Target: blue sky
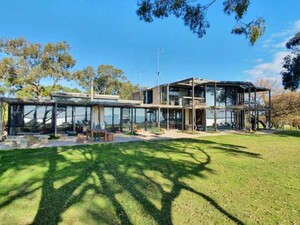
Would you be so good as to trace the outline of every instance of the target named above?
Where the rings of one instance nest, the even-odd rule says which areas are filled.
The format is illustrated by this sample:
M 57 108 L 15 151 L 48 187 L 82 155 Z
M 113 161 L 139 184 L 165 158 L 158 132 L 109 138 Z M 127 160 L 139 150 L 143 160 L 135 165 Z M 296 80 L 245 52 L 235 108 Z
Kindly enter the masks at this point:
M 300 1 L 292 0 L 281 1 L 267 0 L 252 0 L 245 20 L 261 16 L 266 20 L 267 28 L 265 34 L 253 48 L 243 36 L 232 35 L 230 32 L 235 23 L 233 18 L 222 14 L 222 1 L 217 1 L 210 9 L 207 16 L 211 26 L 204 38 L 200 39 L 190 32 L 188 28 L 184 26 L 182 21 L 172 17 L 162 20 L 156 20 L 152 23 L 148 24 L 139 20 L 135 13 L 137 0 L 14 0 L 6 1 L 2 0 L 0 8 L 0 37 L 12 38 L 22 36 L 31 41 L 45 43 L 49 42 L 66 41 L 71 45 L 71 53 L 77 61 L 76 69 L 80 69 L 88 65 L 96 67 L 101 64 L 111 64 L 123 70 L 128 78 L 134 83 L 140 83 L 140 72 L 142 71 L 142 85 L 153 87 L 156 83 L 157 61 L 157 48 L 163 48 L 164 52 L 160 54 L 161 84 L 193 76 L 217 80 L 254 80 L 264 77 L 280 80 L 281 60 L 287 54 L 283 43 L 300 30 Z

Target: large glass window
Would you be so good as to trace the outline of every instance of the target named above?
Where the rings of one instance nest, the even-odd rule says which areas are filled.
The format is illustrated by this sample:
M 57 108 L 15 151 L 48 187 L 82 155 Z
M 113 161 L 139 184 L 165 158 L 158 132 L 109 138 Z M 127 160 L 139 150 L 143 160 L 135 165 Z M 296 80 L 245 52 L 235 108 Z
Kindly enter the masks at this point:
M 169 128 L 172 129 L 182 129 L 182 110 L 170 109 L 169 112 Z
M 74 114 L 73 107 L 71 106 L 67 106 L 67 110 L 66 123 L 66 131 L 75 131 L 74 118 Z
M 122 111 L 123 109 L 122 118 L 122 131 L 129 132 L 131 129 L 131 108 L 123 108 Z
M 25 132 L 28 133 L 35 133 L 48 134 L 53 132 L 52 125 L 52 113 L 53 107 L 51 106 L 46 106 L 40 105 L 36 106 L 28 105 L 12 105 L 11 108 L 10 130 L 10 134 L 14 134 L 13 135 Z
M 121 109 L 119 108 L 113 108 L 113 130 L 116 131 L 120 131 L 120 123 L 121 113 Z
M 146 129 L 150 129 L 154 127 L 157 127 L 157 109 L 146 109 Z
M 57 131 L 60 132 L 64 132 L 68 126 L 66 120 L 66 107 L 58 107 L 57 110 L 56 122 L 57 126 Z
M 206 122 L 207 130 L 213 130 L 214 128 L 214 110 L 210 109 L 207 109 L 206 112 Z
M 219 106 L 225 106 L 226 100 L 226 96 L 225 87 L 217 87 L 216 90 L 216 105 Z
M 165 128 L 166 130 L 167 124 L 167 109 L 160 109 L 160 128 Z
M 237 92 L 236 87 L 226 87 L 226 106 L 229 106 L 236 105 L 237 96 Z
M 73 112 L 75 125 L 75 129 L 77 133 L 86 132 L 86 131 L 90 126 L 90 107 L 74 107 Z
M 58 132 L 75 131 L 79 133 L 84 132 L 90 127 L 90 121 L 91 111 L 90 107 L 70 106 L 61 106 L 57 108 L 56 123 Z
M 134 121 L 134 125 L 135 129 L 143 129 L 145 126 L 145 109 L 141 108 L 136 108 L 135 110 L 134 108 L 135 116 Z
M 206 105 L 209 106 L 214 106 L 214 87 L 212 86 L 208 86 L 206 90 Z
M 104 116 L 105 128 L 107 129 L 111 129 L 113 126 L 113 108 L 111 107 L 105 107 L 104 110 Z

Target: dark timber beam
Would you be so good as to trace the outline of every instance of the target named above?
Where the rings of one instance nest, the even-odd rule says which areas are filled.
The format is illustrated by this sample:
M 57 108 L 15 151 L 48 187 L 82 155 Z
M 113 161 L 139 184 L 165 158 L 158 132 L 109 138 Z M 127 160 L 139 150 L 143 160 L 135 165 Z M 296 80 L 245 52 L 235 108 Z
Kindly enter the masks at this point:
M 57 103 L 55 103 L 53 109 L 53 114 L 52 119 L 54 135 L 56 136 L 57 134 Z
M 214 85 L 214 131 L 217 131 L 217 113 L 216 109 L 217 111 L 216 107 L 216 103 L 217 99 L 215 98 L 217 98 L 216 93 L 216 88 L 217 86 L 215 82 Z
M 257 102 L 257 90 L 255 87 L 254 92 L 254 113 L 255 119 L 254 121 L 255 125 L 255 129 L 257 130 L 259 126 L 258 125 L 258 117 Z
M 8 135 L 11 135 L 12 134 L 11 129 L 11 109 L 12 105 L 10 104 L 8 104 Z
M 272 107 L 271 94 L 271 90 L 269 90 L 269 130 L 271 128 L 271 124 L 272 114 Z
M 251 88 L 249 84 L 248 93 L 248 115 L 249 119 L 248 117 L 249 127 L 250 132 L 251 130 L 251 109 L 250 111 L 251 105 Z
M 195 104 L 194 99 L 195 95 L 194 97 L 195 92 L 194 77 L 192 79 L 192 132 L 194 135 L 195 131 Z
M 131 133 L 133 134 L 134 131 L 133 130 L 134 115 L 133 114 L 134 110 L 133 112 L 133 108 L 132 106 L 130 111 L 132 112 L 130 112 L 131 116 Z
M 160 107 L 158 107 L 157 119 L 158 125 L 158 129 L 160 129 Z

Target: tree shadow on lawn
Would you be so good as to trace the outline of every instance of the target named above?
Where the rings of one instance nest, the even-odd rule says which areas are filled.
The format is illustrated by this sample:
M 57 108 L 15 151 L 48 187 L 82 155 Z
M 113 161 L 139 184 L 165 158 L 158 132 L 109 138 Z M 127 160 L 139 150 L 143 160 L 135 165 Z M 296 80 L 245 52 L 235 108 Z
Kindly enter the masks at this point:
M 178 140 L 156 141 L 128 143 L 49 148 L 29 150 L 15 150 L 0 153 L 1 160 L 8 163 L 0 163 L 0 176 L 9 169 L 13 169 L 17 173 L 29 166 L 47 166 L 47 170 L 41 181 L 33 178 L 25 183 L 7 191 L 3 195 L 13 191 L 15 195 L 11 196 L 4 202 L 0 202 L 0 210 L 3 210 L 6 206 L 38 189 L 30 189 L 37 181 L 41 182 L 41 195 L 38 209 L 32 224 L 57 224 L 62 220 L 61 215 L 74 204 L 86 201 L 85 196 L 92 190 L 96 196 L 104 197 L 112 207 L 112 213 L 104 212 L 103 208 L 97 208 L 97 210 L 85 209 L 86 213 L 97 223 L 120 224 L 132 224 L 133 212 L 129 210 L 130 204 L 138 205 L 146 215 L 158 224 L 173 224 L 172 217 L 172 204 L 182 191 L 187 191 L 209 202 L 214 208 L 236 224 L 244 224 L 242 221 L 221 206 L 213 199 L 204 193 L 186 184 L 183 180 L 194 177 L 205 179 L 208 178 L 204 174 L 216 172 L 208 167 L 211 162 L 211 157 L 203 147 L 205 146 L 232 154 L 259 158 L 258 154 L 245 151 L 245 147 L 241 146 L 225 144 L 205 140 L 187 139 Z M 122 201 L 117 197 L 125 193 L 130 194 L 127 202 Z M 161 207 L 156 206 L 153 201 L 160 202 Z M 63 184 L 57 185 L 58 181 Z
M 287 131 L 283 130 L 279 131 L 280 130 L 276 131 L 272 134 L 275 135 L 283 137 L 300 137 L 300 131 L 296 130 L 298 131 Z

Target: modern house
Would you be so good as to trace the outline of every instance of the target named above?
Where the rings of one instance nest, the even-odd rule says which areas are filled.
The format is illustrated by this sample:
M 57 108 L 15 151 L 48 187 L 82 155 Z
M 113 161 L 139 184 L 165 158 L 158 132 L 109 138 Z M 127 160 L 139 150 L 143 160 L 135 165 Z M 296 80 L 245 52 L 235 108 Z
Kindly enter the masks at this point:
M 271 91 L 266 88 L 256 86 L 250 82 L 213 81 L 196 78 L 187 79 L 150 88 L 132 94 L 132 100 L 122 100 L 116 95 L 94 95 L 86 94 L 64 93 L 52 93 L 51 100 L 42 101 L 10 98 L 0 98 L 1 105 L 8 104 L 8 119 L 7 128 L 10 135 L 22 134 L 27 132 L 47 134 L 84 132 L 88 128 L 100 128 L 101 124 L 105 124 L 105 128 L 115 131 L 132 131 L 136 129 L 150 130 L 154 127 L 169 129 L 189 130 L 193 131 L 197 130 L 210 131 L 208 130 L 230 129 L 239 130 L 257 128 L 260 121 L 264 127 L 269 128 L 271 123 L 271 105 L 265 105 L 259 100 L 257 92 L 267 92 L 271 95 Z M 271 96 L 268 101 L 271 103 Z

